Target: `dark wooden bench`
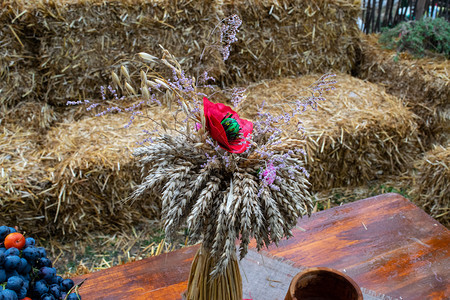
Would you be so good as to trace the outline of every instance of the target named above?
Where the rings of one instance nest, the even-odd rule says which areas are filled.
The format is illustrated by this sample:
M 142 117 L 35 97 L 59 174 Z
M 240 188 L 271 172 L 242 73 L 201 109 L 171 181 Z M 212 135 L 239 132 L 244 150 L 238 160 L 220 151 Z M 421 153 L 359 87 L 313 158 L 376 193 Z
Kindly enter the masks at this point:
M 344 272 L 356 281 L 361 287 L 399 299 L 450 299 L 450 231 L 408 200 L 397 194 L 384 194 L 315 213 L 309 218 L 299 219 L 297 228 L 293 231 L 294 237 L 266 250 L 266 254 L 288 260 L 299 266 L 323 266 L 337 269 Z M 95 299 L 181 299 L 181 294 L 186 288 L 190 265 L 199 246 L 196 245 L 165 254 L 95 272 L 75 278 L 75 283 L 87 279 L 79 290 L 84 300 Z M 284 299 L 285 293 L 279 298 Z M 246 276 L 251 279 L 251 274 Z

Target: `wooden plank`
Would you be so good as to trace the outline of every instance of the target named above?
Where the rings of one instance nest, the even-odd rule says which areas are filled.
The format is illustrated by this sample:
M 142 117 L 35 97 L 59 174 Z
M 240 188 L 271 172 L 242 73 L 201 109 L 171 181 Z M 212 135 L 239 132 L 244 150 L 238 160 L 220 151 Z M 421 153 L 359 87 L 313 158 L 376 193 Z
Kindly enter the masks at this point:
M 322 266 L 334 268 L 345 272 L 361 286 L 396 298 L 409 299 L 441 299 L 450 298 L 448 279 L 450 275 L 450 232 L 444 227 L 406 199 L 396 194 L 385 194 L 316 213 L 309 218 L 300 219 L 291 239 L 281 242 L 278 247 L 272 246 L 265 250 L 269 255 L 292 261 L 296 266 Z M 186 288 L 189 268 L 198 246 L 192 246 L 170 253 L 115 267 L 75 278 L 75 283 L 87 278 L 80 291 L 84 300 L 95 299 L 181 299 L 181 294 Z M 250 279 L 252 274 L 246 274 Z
M 153 299 L 157 300 L 161 299 L 181 299 L 181 294 L 187 287 L 187 282 L 190 266 L 193 258 L 199 246 L 187 247 L 179 250 L 175 253 L 169 253 L 130 263 L 113 267 L 74 278 L 76 284 L 85 278 L 86 280 L 79 290 L 83 300 L 102 300 L 125 299 L 144 300 Z
M 385 194 L 314 214 L 311 218 L 299 220 L 298 226 L 303 228 L 294 230 L 294 237 L 279 244 L 279 247 L 271 246 L 268 251 L 271 255 L 292 260 L 297 266 L 324 266 L 344 271 L 361 286 L 393 297 L 405 299 L 427 299 L 432 291 L 437 295 L 445 295 L 450 298 L 450 286 L 448 280 L 450 276 L 450 233 L 447 229 L 409 201 L 397 194 Z

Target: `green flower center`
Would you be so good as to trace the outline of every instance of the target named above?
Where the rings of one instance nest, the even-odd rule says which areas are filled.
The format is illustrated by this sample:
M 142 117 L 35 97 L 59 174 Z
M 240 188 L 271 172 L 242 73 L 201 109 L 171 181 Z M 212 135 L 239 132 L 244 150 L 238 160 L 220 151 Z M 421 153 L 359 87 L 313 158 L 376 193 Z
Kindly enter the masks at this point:
M 238 122 L 234 119 L 232 118 L 233 114 L 227 113 L 227 115 L 222 119 L 221 124 L 223 127 L 225 131 L 228 141 L 232 141 L 240 138 L 240 126 Z

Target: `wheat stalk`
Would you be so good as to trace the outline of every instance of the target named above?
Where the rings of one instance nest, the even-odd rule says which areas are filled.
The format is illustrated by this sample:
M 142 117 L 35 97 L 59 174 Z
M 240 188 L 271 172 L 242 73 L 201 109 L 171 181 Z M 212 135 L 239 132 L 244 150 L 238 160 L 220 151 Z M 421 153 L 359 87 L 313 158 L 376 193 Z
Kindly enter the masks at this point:
M 162 205 L 162 218 L 165 228 L 166 237 L 170 239 L 182 226 L 187 225 L 192 243 L 202 240 L 204 251 L 208 252 L 214 262 L 209 274 L 213 279 L 225 273 L 236 251 L 235 246 L 236 239 L 240 237 L 239 250 L 241 259 L 247 254 L 250 241 L 254 237 L 258 250 L 292 235 L 291 230 L 296 223 L 299 216 L 310 213 L 312 205 L 308 189 L 309 184 L 304 173 L 299 169 L 304 163 L 299 157 L 290 157 L 284 161 L 284 167 L 277 170 L 277 179 L 274 186 L 267 186 L 261 181 L 259 173 L 265 166 L 263 161 L 253 154 L 250 160 L 238 156 L 233 158 L 233 164 L 226 164 L 222 159 L 208 164 L 204 149 L 200 149 L 184 135 L 171 136 L 167 134 L 162 136 L 154 144 L 136 149 L 134 155 L 140 157 L 144 179 L 131 196 L 134 200 L 149 191 L 159 195 Z M 282 155 L 283 151 L 291 142 L 287 141 L 286 146 L 278 145 L 276 150 Z

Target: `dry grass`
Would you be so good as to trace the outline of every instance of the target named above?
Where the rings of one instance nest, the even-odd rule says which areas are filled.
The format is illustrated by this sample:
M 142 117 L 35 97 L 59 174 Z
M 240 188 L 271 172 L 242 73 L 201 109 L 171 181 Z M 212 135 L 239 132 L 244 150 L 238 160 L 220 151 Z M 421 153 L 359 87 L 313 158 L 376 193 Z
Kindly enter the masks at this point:
M 179 1 L 175 4 L 171 1 L 104 1 L 96 0 L 56 1 L 38 1 L 31 5 L 29 13 L 34 16 L 34 23 L 29 25 L 42 29 L 40 41 L 39 55 L 41 63 L 40 72 L 45 74 L 42 81 L 45 87 L 44 100 L 53 104 L 61 105 L 70 99 L 84 99 L 99 96 L 99 86 L 108 84 L 110 72 L 118 68 L 121 60 L 130 60 L 137 52 L 160 53 L 159 44 L 170 47 L 173 53 L 183 62 L 186 69 L 192 70 L 197 67 L 197 58 L 203 46 L 196 42 L 206 40 L 210 30 L 222 17 L 215 1 Z
M 450 145 L 445 146 L 436 146 L 431 150 L 426 153 L 422 159 L 417 161 L 415 165 L 416 169 L 417 169 L 413 179 L 411 194 L 413 195 L 413 200 L 418 206 L 422 208 L 433 217 L 444 225 L 448 227 L 450 226 L 450 201 L 449 197 L 450 193 Z
M 63 106 L 67 100 L 76 100 L 99 97 L 99 85 L 108 85 L 110 71 L 118 69 L 121 61 L 128 60 L 140 51 L 152 54 L 160 54 L 159 44 L 170 50 L 180 62 L 184 70 L 198 77 L 200 71 L 207 70 L 215 77 L 225 83 L 257 81 L 262 79 L 312 72 L 324 72 L 331 69 L 349 73 L 355 64 L 359 38 L 357 24 L 353 21 L 359 14 L 359 1 L 353 1 L 272 1 L 201 1 L 133 0 L 119 1 L 85 0 L 70 1 L 62 0 L 39 0 L 24 4 L 22 0 L 8 0 L 0 17 L 6 20 L 1 39 L 3 53 L 1 64 L 10 70 L 1 75 L 7 91 L 1 103 L 16 103 L 26 94 L 51 104 Z M 212 30 L 219 21 L 234 13 L 240 15 L 244 22 L 238 37 L 240 41 L 234 45 L 232 55 L 225 63 L 221 62 L 218 50 L 208 51 L 203 61 L 199 62 L 200 54 L 209 43 L 215 44 L 215 39 L 208 39 Z M 11 27 L 17 33 L 17 37 L 11 34 Z M 129 69 L 135 70 L 130 64 Z
M 361 39 L 362 55 L 358 73 L 359 77 L 384 86 L 386 87 L 387 92 L 403 100 L 408 107 L 410 107 L 413 112 L 420 117 L 418 121 L 422 139 L 425 141 L 429 148 L 434 141 L 443 144 L 449 139 L 450 125 L 450 61 L 443 58 L 431 58 L 415 59 L 406 53 L 401 53 L 397 62 L 393 59 L 397 55 L 396 51 L 382 49 L 378 42 L 378 35 L 374 34 L 372 35 L 361 35 Z
M 272 0 L 256 1 L 252 0 L 224 1 L 223 9 L 226 15 L 237 13 L 244 21 L 240 32 L 238 42 L 233 46 L 234 50 L 225 64 L 227 73 L 223 78 L 224 82 L 246 84 L 264 79 L 271 79 L 275 77 L 295 76 L 299 74 L 322 73 L 332 70 L 348 73 L 355 67 L 357 49 L 359 42 L 359 30 L 355 21 L 360 11 L 359 1 L 338 0 L 334 1 Z
M 313 191 L 327 190 L 333 188 L 345 186 L 358 186 L 387 175 L 402 173 L 409 169 L 421 150 L 416 121 L 417 117 L 406 108 L 399 99 L 386 93 L 384 88 L 374 84 L 365 82 L 345 74 L 338 74 L 336 78 L 337 82 L 336 90 L 324 95 L 328 100 L 319 103 L 318 111 L 308 110 L 300 118 L 306 131 L 307 168 L 311 174 L 310 178 Z M 242 112 L 252 117 L 263 100 L 267 102 L 268 107 L 308 86 L 316 80 L 319 76 L 311 75 L 297 78 L 286 78 L 278 80 L 264 82 L 250 88 L 248 98 Z M 273 110 L 277 111 L 277 106 L 273 106 Z
M 38 97 L 39 87 L 40 75 L 35 66 L 37 62 L 37 58 L 34 52 L 34 42 L 31 37 L 33 36 L 32 30 L 23 25 L 32 22 L 30 14 L 26 10 L 21 1 L 5 0 L 0 4 L 0 107 L 7 106 L 11 106 L 23 100 L 36 100 Z
M 47 235 L 52 234 L 75 235 L 79 236 L 93 230 L 102 230 L 106 233 L 122 230 L 142 221 L 142 219 L 157 219 L 159 214 L 159 204 L 150 198 L 136 206 L 130 205 L 123 202 L 140 179 L 140 173 L 135 161 L 131 156 L 131 150 L 144 135 L 142 128 L 148 128 L 145 120 L 139 120 L 129 129 L 122 128 L 128 121 L 128 115 L 109 115 L 102 118 L 90 117 L 74 123 L 62 123 L 51 128 L 43 136 L 31 128 L 9 125 L 2 127 L 4 138 L 1 140 L 4 144 L 2 149 L 1 204 L 7 211 L 16 211 L 21 213 L 5 215 L 2 219 L 9 224 L 21 224 L 22 229 L 30 233 Z

